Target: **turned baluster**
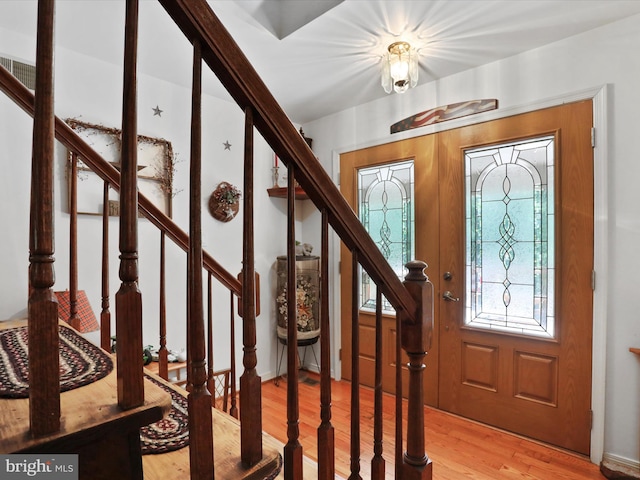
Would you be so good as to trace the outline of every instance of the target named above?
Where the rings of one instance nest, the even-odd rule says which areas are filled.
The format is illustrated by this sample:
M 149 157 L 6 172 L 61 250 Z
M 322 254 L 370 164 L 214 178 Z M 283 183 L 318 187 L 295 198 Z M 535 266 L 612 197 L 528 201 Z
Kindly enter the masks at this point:
M 29 241 L 29 278 L 30 290 L 28 306 L 29 352 L 29 410 L 31 434 L 37 437 L 57 432 L 60 428 L 60 415 L 58 333 L 58 303 L 52 289 L 55 281 L 54 264 L 53 168 L 54 162 L 54 102 L 53 79 L 53 38 L 54 2 L 41 0 L 38 4 L 36 60 L 37 64 L 33 142 Z
M 202 67 L 201 48 L 199 41 L 194 41 L 191 134 L 190 185 L 190 205 L 188 271 L 188 316 L 187 320 L 188 366 L 190 390 L 188 396 L 190 455 L 190 471 L 192 479 L 214 479 L 214 454 L 213 449 L 211 396 L 206 385 L 207 378 L 205 352 L 205 335 L 202 290 L 202 275 L 203 263 L 201 217 L 201 132 L 202 128 L 201 111 L 201 71 Z
M 335 432 L 331 420 L 331 390 L 330 339 L 329 304 L 329 232 L 328 213 L 326 209 L 322 209 L 321 244 L 320 303 L 320 339 L 321 345 L 320 360 L 321 364 L 320 369 L 320 402 L 321 424 L 318 429 L 318 480 L 333 480 L 335 476 Z
M 262 457 L 261 378 L 257 375 L 256 330 L 255 281 L 253 197 L 253 147 L 254 113 L 252 107 L 247 107 L 245 111 L 243 221 L 243 261 L 242 276 L 243 344 L 244 352 L 243 359 L 244 371 L 240 379 L 241 456 L 244 464 L 251 465 L 257 463 Z
M 302 458 L 303 450 L 299 440 L 299 410 L 298 387 L 297 336 L 297 287 L 295 241 L 295 168 L 292 162 L 288 166 L 287 223 L 287 358 L 287 436 L 288 440 L 284 450 L 284 457 L 285 479 L 290 480 L 302 479 Z
M 101 284 L 102 292 L 100 322 L 100 344 L 102 349 L 106 351 L 111 351 L 111 320 L 109 296 L 109 210 L 108 208 L 110 184 L 105 180 L 103 190 L 102 234 L 102 271 Z
M 351 335 L 351 356 L 352 374 L 351 381 L 351 418 L 350 465 L 351 473 L 348 480 L 361 479 L 360 472 L 360 407 L 359 390 L 360 382 L 359 355 L 360 351 L 359 338 L 359 297 L 358 293 L 359 288 L 358 275 L 359 270 L 358 253 L 354 250 L 352 253 L 352 285 L 351 320 L 352 324 Z
M 383 433 L 382 404 L 383 398 L 382 375 L 383 356 L 382 345 L 382 296 L 380 287 L 376 285 L 376 309 L 375 332 L 375 367 L 374 406 L 374 455 L 371 462 L 371 476 L 372 480 L 384 480 L 385 474 L 385 461 L 382 455 L 383 451 Z
M 239 418 L 237 403 L 236 376 L 236 369 L 235 330 L 234 298 L 234 294 L 231 290 L 230 295 L 230 366 L 231 388 L 231 403 L 229 413 L 232 416 L 237 419 Z
M 138 285 L 138 232 L 137 220 L 138 216 L 137 173 L 137 101 L 136 84 L 138 5 L 137 0 L 127 0 L 125 19 L 125 40 L 123 98 L 123 116 L 121 150 L 120 228 L 119 237 L 120 261 L 119 276 L 122 283 L 115 297 L 116 304 L 117 367 L 118 402 L 122 409 L 136 408 L 144 403 L 143 363 L 142 352 L 142 297 Z
M 159 299 L 160 343 L 158 354 L 158 358 L 159 376 L 168 381 L 168 350 L 166 344 L 166 332 L 167 328 L 166 321 L 166 252 L 165 245 L 166 241 L 165 234 L 161 229 L 160 234 L 160 272 Z
M 70 208 L 70 224 L 69 235 L 70 239 L 69 246 L 69 318 L 65 320 L 76 330 L 80 330 L 80 319 L 77 313 L 77 293 L 78 287 L 77 250 L 77 180 L 77 170 L 78 156 L 74 151 L 71 155 L 70 190 L 69 194 Z

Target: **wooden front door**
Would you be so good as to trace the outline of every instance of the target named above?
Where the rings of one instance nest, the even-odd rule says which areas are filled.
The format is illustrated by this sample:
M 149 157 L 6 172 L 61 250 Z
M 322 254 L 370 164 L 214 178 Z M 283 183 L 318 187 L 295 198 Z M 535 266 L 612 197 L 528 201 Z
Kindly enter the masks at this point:
M 394 185 L 402 181 L 394 179 L 392 174 L 384 168 L 413 163 L 413 197 L 406 200 L 413 205 L 414 220 L 406 227 L 409 238 L 414 239 L 415 247 L 414 258 L 428 259 L 429 265 L 426 272 L 429 276 L 437 276 L 438 269 L 437 228 L 438 207 L 437 202 L 438 180 L 436 172 L 437 145 L 435 136 L 425 136 L 351 152 L 341 155 L 340 182 L 341 191 L 352 207 L 358 214 L 358 178 L 363 169 L 382 169 L 376 173 L 380 180 L 376 185 L 388 194 L 390 211 L 387 226 L 391 243 L 399 237 L 397 217 L 393 212 L 397 198 Z M 351 253 L 342 243 L 341 250 L 341 344 L 342 376 L 346 379 L 351 379 L 352 358 L 351 353 L 351 301 L 352 295 L 363 296 L 362 287 L 359 292 L 352 293 Z M 359 315 L 359 331 L 360 349 L 359 353 L 360 383 L 374 387 L 375 345 L 375 311 L 371 308 L 361 308 Z M 383 389 L 388 392 L 395 393 L 396 338 L 395 313 L 383 314 Z M 425 403 L 437 406 L 438 362 L 438 341 L 434 341 L 427 359 L 429 367 L 425 372 Z M 377 230 L 371 234 L 375 240 L 381 226 L 372 221 L 372 227 Z M 408 389 L 406 369 L 403 381 L 403 392 Z M 436 201 L 419 203 L 420 199 L 428 197 Z M 391 257 L 395 247 L 391 244 L 390 251 Z M 435 305 L 436 317 L 439 306 Z M 402 277 L 402 266 L 398 274 Z
M 440 192 L 440 265 L 448 280 L 442 280 L 439 333 L 440 349 L 439 408 L 588 455 L 590 446 L 593 236 L 593 156 L 591 144 L 592 101 L 585 101 L 440 133 L 439 150 Z
M 590 442 L 593 234 L 593 157 L 591 145 L 592 107 L 590 100 L 348 153 L 341 155 L 341 191 L 358 213 L 357 172 L 362 168 L 414 159 L 415 165 L 415 258 L 426 261 L 437 300 L 434 306 L 435 333 L 425 372 L 425 403 L 495 426 L 588 455 Z M 351 379 L 351 256 L 343 246 L 341 252 L 342 376 Z M 374 314 L 361 310 L 359 318 L 361 384 L 374 385 Z M 383 389 L 394 393 L 395 345 L 395 319 L 388 315 L 383 321 Z M 543 197 L 551 203 L 542 205 Z

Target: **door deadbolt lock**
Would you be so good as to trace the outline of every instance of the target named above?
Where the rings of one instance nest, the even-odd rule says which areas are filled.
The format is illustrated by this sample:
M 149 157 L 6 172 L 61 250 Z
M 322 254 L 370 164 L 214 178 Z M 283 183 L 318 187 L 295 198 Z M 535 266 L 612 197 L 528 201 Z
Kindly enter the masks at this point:
M 446 281 L 450 281 L 452 278 L 452 273 L 448 271 L 443 274 L 443 279 Z

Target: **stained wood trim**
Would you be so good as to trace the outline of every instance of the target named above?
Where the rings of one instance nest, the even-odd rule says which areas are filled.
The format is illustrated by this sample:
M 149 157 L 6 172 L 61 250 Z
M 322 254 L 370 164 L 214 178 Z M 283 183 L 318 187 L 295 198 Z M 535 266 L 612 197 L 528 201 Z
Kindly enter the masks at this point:
M 102 349 L 110 352 L 111 322 L 109 290 L 109 222 L 108 202 L 109 194 L 109 183 L 104 180 L 103 195 L 102 230 L 102 266 L 101 270 L 102 274 L 101 280 L 102 294 L 100 321 L 100 344 Z

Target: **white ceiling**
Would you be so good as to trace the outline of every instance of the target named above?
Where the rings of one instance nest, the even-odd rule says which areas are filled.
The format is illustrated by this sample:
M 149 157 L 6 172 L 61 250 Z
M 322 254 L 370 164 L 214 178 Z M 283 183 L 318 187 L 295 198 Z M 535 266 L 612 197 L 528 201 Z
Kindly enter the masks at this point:
M 289 116 L 295 123 L 304 123 L 386 95 L 380 86 L 379 61 L 388 44 L 398 39 L 408 40 L 420 50 L 420 83 L 424 83 L 566 38 L 640 12 L 640 0 L 263 0 L 208 0 L 210 4 Z M 57 0 L 56 41 L 63 47 L 116 64 L 122 63 L 124 0 Z M 188 43 L 154 0 L 141 0 L 140 10 L 139 71 L 187 87 L 191 84 L 191 51 Z M 35 30 L 36 0 L 0 0 L 0 28 L 31 33 Z M 216 79 L 210 74 L 204 78 L 204 90 L 210 94 L 225 97 Z M 0 54 L 12 54 L 4 51 L 0 41 Z

